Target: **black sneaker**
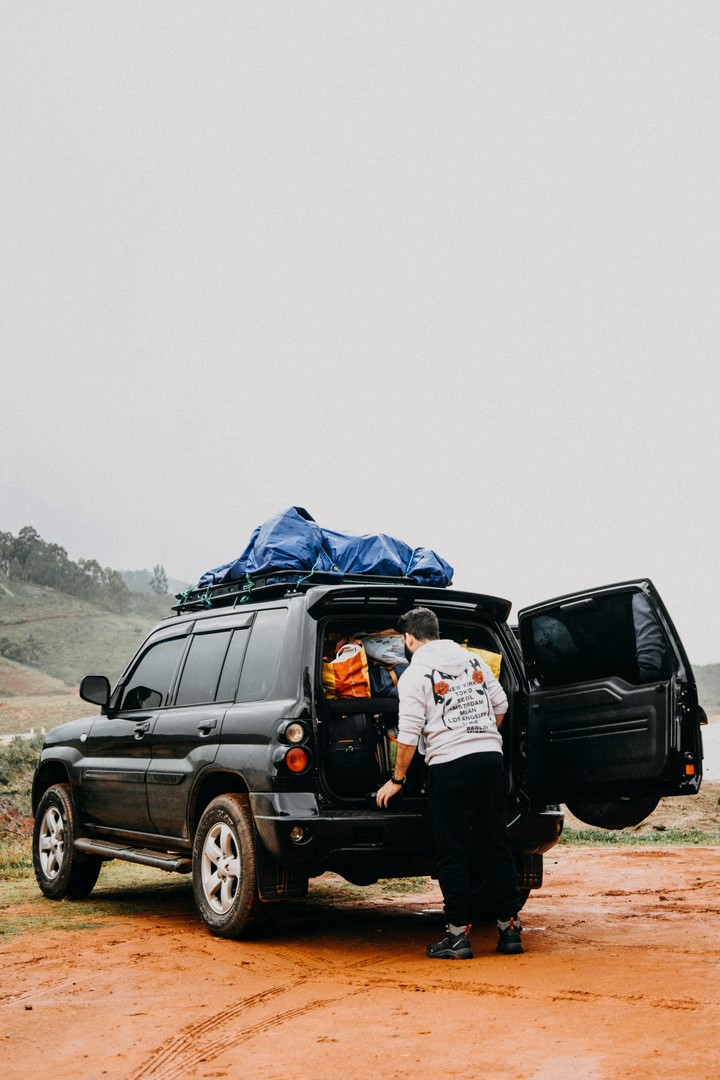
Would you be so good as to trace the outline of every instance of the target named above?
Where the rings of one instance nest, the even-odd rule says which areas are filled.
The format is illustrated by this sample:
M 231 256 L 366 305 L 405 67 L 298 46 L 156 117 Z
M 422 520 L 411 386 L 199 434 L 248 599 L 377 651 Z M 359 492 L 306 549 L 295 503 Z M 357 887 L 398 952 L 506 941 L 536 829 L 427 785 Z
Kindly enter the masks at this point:
M 455 935 L 448 930 L 446 937 L 441 941 L 428 945 L 426 952 L 429 958 L 448 959 L 473 959 L 473 954 L 469 936 L 469 925 L 464 933 Z
M 499 952 L 505 954 L 520 954 L 524 952 L 521 940 L 522 925 L 517 917 L 511 917 L 508 926 L 505 928 L 498 927 L 499 933 L 499 937 L 496 949 Z

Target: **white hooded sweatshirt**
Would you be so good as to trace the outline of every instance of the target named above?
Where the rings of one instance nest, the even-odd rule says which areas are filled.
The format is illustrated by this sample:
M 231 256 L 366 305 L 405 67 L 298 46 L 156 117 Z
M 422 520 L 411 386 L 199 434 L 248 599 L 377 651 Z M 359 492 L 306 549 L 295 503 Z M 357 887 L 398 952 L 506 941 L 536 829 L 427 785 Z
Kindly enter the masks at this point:
M 441 639 L 428 642 L 414 652 L 409 666 L 398 683 L 399 699 L 399 742 L 416 747 L 421 736 L 425 743 L 426 762 L 430 765 L 448 762 L 469 754 L 488 751 L 502 752 L 502 739 L 496 725 L 495 713 L 503 714 L 507 708 L 507 700 L 504 690 L 484 661 L 452 640 Z

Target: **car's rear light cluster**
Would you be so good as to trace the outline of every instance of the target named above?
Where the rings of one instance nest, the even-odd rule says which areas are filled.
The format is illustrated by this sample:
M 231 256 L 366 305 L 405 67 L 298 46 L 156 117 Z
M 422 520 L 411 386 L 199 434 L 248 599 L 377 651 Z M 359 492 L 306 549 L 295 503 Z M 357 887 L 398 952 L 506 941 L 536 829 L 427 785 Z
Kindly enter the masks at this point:
M 304 722 L 296 720 L 284 721 L 279 728 L 277 737 L 280 744 L 273 754 L 273 762 L 279 771 L 296 775 L 304 774 L 310 767 L 312 763 L 312 755 L 307 744 L 310 734 L 309 728 Z

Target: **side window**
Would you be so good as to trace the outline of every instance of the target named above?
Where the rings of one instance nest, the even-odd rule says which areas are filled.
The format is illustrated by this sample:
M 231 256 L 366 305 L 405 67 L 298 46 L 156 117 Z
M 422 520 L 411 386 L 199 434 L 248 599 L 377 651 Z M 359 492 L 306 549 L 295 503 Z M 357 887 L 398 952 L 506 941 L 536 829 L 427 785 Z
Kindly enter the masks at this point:
M 147 709 L 157 708 L 167 703 L 174 675 L 185 646 L 186 638 L 182 637 L 162 641 L 152 646 L 144 653 L 125 687 L 120 708 L 122 710 Z
M 550 687 L 617 677 L 634 684 L 654 681 L 670 677 L 672 666 L 669 644 L 651 606 L 642 594 L 629 592 L 608 594 L 571 602 L 531 619 L 531 640 L 524 642 L 532 651 L 534 661 L 533 670 L 541 686 Z
M 268 696 L 274 684 L 277 672 L 288 609 L 277 608 L 259 612 L 253 626 L 243 665 L 238 695 L 238 700 L 244 701 L 261 700 Z
M 232 632 L 228 631 L 196 634 L 192 637 L 180 680 L 175 704 L 179 706 L 205 703 L 214 701 Z
M 217 701 L 231 701 L 235 699 L 237 689 L 244 656 L 247 648 L 250 632 L 248 628 L 235 629 L 224 663 L 218 687 L 217 696 Z

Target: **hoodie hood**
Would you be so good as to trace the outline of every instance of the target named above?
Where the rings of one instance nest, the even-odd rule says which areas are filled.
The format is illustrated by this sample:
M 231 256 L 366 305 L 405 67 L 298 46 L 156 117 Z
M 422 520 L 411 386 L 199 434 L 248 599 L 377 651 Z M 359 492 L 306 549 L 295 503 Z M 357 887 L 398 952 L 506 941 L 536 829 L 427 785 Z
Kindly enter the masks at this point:
M 468 665 L 470 658 L 467 650 L 451 639 L 439 639 L 431 641 L 417 649 L 413 655 L 412 664 L 438 671 L 451 676 L 459 676 Z

